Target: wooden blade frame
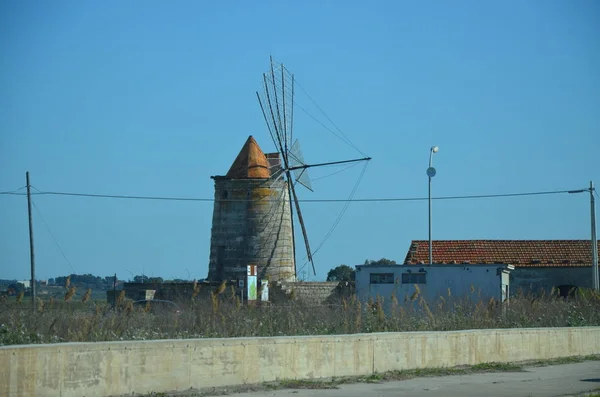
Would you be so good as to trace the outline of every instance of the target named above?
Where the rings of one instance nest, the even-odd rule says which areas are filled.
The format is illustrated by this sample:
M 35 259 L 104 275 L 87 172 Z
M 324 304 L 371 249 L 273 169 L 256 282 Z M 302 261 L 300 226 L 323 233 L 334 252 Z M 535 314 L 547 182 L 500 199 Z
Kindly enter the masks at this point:
M 283 159 L 283 168 L 281 172 L 285 173 L 288 183 L 288 196 L 290 200 L 290 211 L 292 219 L 293 252 L 295 273 L 297 272 L 295 259 L 296 255 L 295 238 L 293 217 L 295 207 L 297 213 L 303 236 L 308 258 L 312 266 L 313 272 L 316 276 L 316 271 L 304 221 L 296 192 L 295 185 L 292 181 L 291 172 L 310 168 L 356 162 L 369 161 L 371 157 L 366 157 L 354 159 L 313 164 L 296 164 L 290 165 L 289 156 L 290 144 L 292 140 L 294 92 L 294 75 L 290 73 L 291 79 L 291 92 L 289 114 L 286 110 L 286 93 L 285 89 L 286 75 L 285 65 L 281 64 L 281 87 L 277 86 L 273 61 L 271 57 L 270 72 L 263 74 L 264 92 L 266 98 L 261 99 L 261 95 L 257 92 L 258 100 L 273 142 Z M 277 97 L 280 89 L 281 98 Z
M 290 198 L 290 210 L 292 218 L 292 234 L 294 234 L 293 223 L 293 210 L 295 206 L 303 236 L 308 259 L 311 263 L 314 275 L 316 275 L 316 271 L 304 221 L 300 207 L 294 184 L 292 183 L 291 170 L 289 165 L 288 152 L 288 143 L 287 118 L 285 102 L 285 78 L 283 64 L 281 68 L 282 77 L 281 81 L 283 118 L 283 124 L 277 93 L 277 86 L 275 80 L 275 76 L 272 58 L 271 61 L 271 82 L 269 83 L 266 74 L 263 74 L 267 104 L 263 104 L 258 93 L 257 96 L 271 136 L 283 159 L 288 185 L 288 195 Z M 294 80 L 292 74 L 292 104 L 290 118 L 290 123 L 293 119 L 293 98 Z M 269 92 L 269 84 L 271 84 L 273 89 L 275 110 Z M 294 245 L 294 265 L 296 269 L 295 254 L 295 242 Z M 269 120 L 272 120 L 272 129 Z M 290 126 L 290 139 L 291 137 L 291 124 Z M 292 208 L 292 200 L 295 204 Z M 267 110 L 265 105 L 269 105 Z

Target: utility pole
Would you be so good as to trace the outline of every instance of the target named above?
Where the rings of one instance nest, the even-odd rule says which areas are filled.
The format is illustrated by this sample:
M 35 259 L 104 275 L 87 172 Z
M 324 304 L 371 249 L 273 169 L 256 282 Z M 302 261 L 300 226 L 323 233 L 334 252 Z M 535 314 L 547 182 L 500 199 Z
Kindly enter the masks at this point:
M 595 190 L 594 188 L 593 181 L 590 181 L 590 186 L 589 188 L 570 191 L 567 193 L 578 193 L 589 192 L 590 196 L 590 209 L 591 231 L 591 239 L 592 273 L 592 285 L 595 291 L 600 291 L 600 284 L 598 266 L 598 246 L 596 234 L 595 198 L 594 195 Z
M 26 185 L 27 191 L 28 211 L 29 232 L 30 248 L 30 253 L 31 275 L 32 306 L 34 313 L 36 309 L 36 298 L 37 296 L 36 291 L 35 264 L 34 244 L 33 235 L 32 211 L 29 173 L 27 170 L 26 175 Z
M 113 280 L 113 310 L 116 309 L 116 292 L 117 276 L 115 272 Z
M 594 193 L 594 188 L 593 181 L 590 181 L 590 186 L 589 191 L 590 195 L 591 215 L 591 233 L 592 255 L 593 282 L 593 286 L 596 291 L 600 291 L 598 265 L 598 248 L 596 232 L 595 200 Z

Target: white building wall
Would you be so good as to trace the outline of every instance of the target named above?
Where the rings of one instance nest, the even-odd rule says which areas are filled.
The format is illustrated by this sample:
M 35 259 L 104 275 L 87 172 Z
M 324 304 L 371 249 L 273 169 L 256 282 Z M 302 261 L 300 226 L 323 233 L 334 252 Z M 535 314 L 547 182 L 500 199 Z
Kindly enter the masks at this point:
M 22 280 L 17 282 L 23 284 L 24 288 L 29 288 L 31 287 L 31 283 L 30 280 Z
M 356 266 L 356 288 L 358 297 L 365 301 L 371 298 L 375 299 L 379 296 L 388 301 L 394 293 L 398 302 L 403 302 L 406 298 L 410 298 L 415 291 L 415 284 L 417 284 L 420 292 L 420 296 L 429 301 L 433 301 L 442 296 L 446 299 L 450 296 L 454 298 L 472 297 L 478 300 L 489 300 L 493 298 L 499 301 L 503 301 L 504 296 L 508 296 L 508 276 L 509 268 L 505 265 L 498 264 L 490 265 L 477 264 L 473 265 L 387 265 L 380 266 L 364 265 Z M 404 276 L 414 278 L 403 283 L 403 273 L 410 272 L 414 276 Z M 393 274 L 393 281 L 389 278 L 389 274 Z

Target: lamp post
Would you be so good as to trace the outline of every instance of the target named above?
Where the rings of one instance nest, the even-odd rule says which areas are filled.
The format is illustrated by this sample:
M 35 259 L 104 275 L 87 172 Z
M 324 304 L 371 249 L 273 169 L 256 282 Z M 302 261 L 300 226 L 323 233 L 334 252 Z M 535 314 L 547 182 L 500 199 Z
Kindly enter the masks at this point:
M 578 193 L 589 192 L 590 196 L 590 206 L 591 228 L 592 267 L 593 287 L 596 291 L 600 291 L 600 283 L 598 269 L 598 247 L 596 233 L 595 201 L 594 192 L 594 186 L 592 181 L 590 181 L 590 187 L 586 189 L 581 189 L 577 190 L 569 191 L 569 193 Z
M 429 212 L 429 264 L 431 265 L 433 264 L 432 251 L 432 208 L 431 189 L 431 185 L 432 179 L 436 174 L 436 169 L 432 166 L 432 162 L 433 154 L 438 152 L 439 148 L 437 146 L 433 146 L 430 148 L 429 165 L 427 172 L 429 184 L 428 192 Z

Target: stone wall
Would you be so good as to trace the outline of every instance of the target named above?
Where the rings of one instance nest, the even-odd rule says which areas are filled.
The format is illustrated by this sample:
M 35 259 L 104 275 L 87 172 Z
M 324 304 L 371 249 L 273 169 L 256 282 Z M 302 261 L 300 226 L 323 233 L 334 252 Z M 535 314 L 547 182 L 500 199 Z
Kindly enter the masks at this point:
M 340 304 L 343 298 L 348 299 L 355 293 L 354 282 L 288 282 L 276 281 L 269 283 L 269 303 L 274 304 L 284 304 L 294 300 L 309 305 Z M 163 283 L 159 284 L 143 283 L 125 283 L 124 287 L 126 299 L 138 300 L 147 299 L 146 293 L 149 289 L 155 291 L 153 298 L 172 301 L 183 304 L 189 303 L 194 292 L 194 285 L 191 281 L 181 283 Z M 199 292 L 195 299 L 201 302 L 210 302 L 211 294 L 219 288 L 222 282 L 212 281 L 198 282 Z M 247 298 L 246 289 L 240 288 L 236 280 L 228 280 L 226 284 L 226 295 L 230 296 L 232 287 L 237 297 L 244 293 L 244 302 Z M 113 303 L 111 290 L 107 294 L 107 302 Z M 118 289 L 117 296 L 122 292 Z
M 343 298 L 348 298 L 354 294 L 354 282 L 278 282 L 273 285 L 270 291 L 273 303 L 284 302 L 287 300 L 294 300 L 309 305 L 340 304 Z
M 256 179 L 229 179 L 222 177 L 215 177 L 215 199 L 212 225 L 208 280 L 216 281 L 245 278 L 247 265 L 258 265 L 259 279 L 268 277 L 272 281 L 293 281 L 295 277 L 292 227 L 287 184 L 286 180 Z

